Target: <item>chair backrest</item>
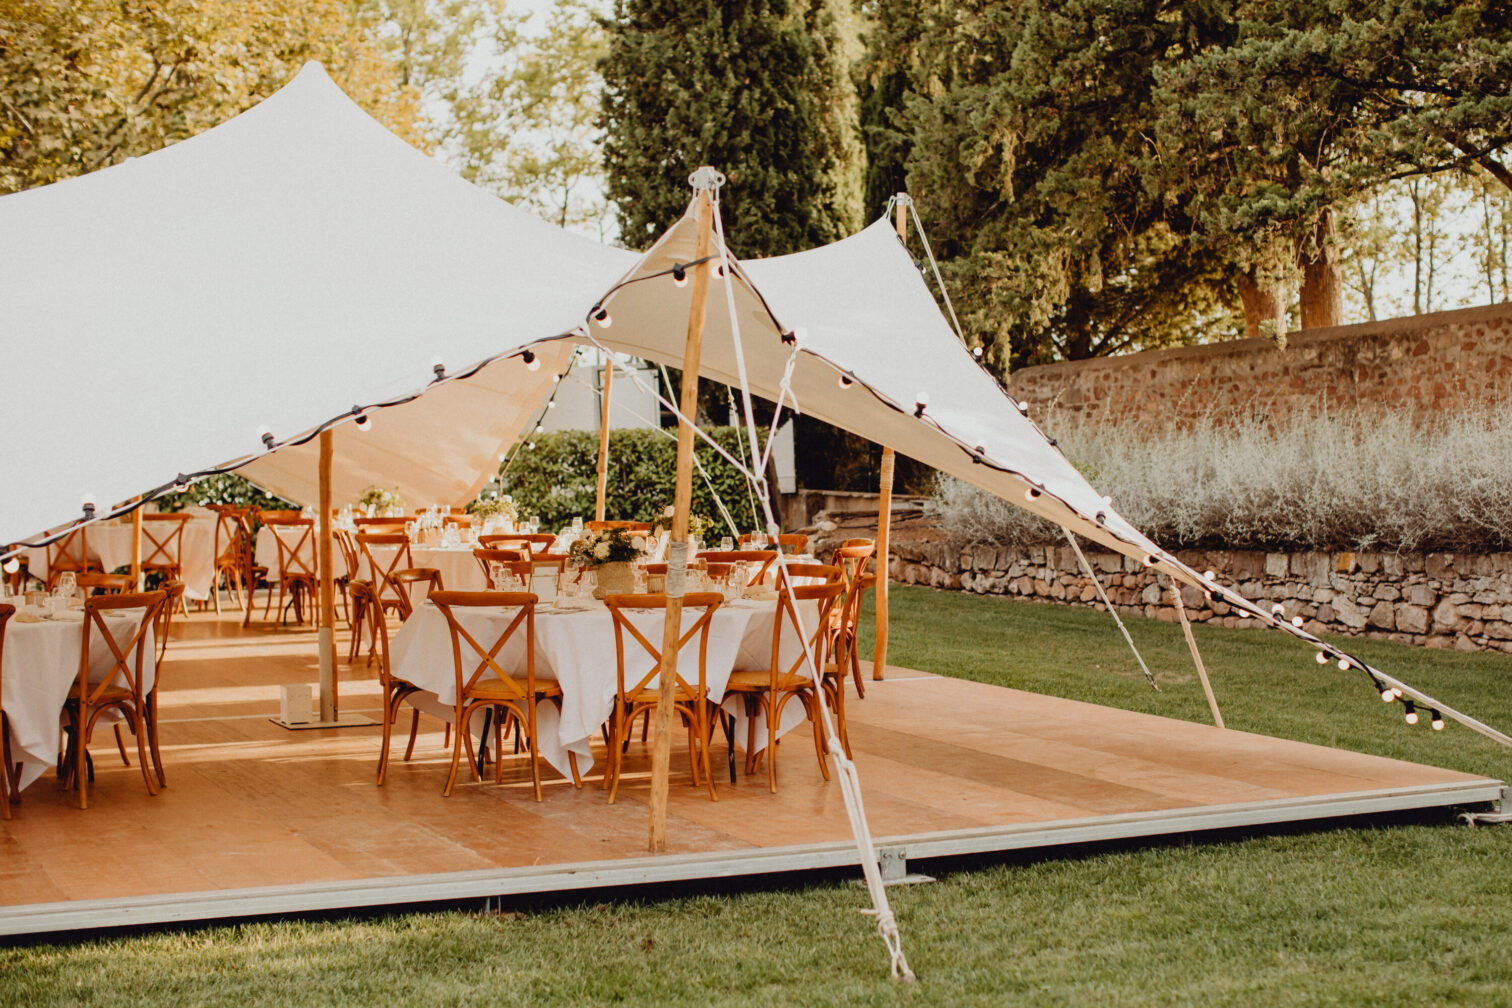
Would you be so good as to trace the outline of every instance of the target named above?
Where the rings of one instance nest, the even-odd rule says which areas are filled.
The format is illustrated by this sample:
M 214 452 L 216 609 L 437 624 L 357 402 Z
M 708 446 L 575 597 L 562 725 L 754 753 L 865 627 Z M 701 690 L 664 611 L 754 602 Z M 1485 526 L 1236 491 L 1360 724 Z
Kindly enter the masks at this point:
M 188 513 L 179 513 L 156 513 L 143 515 L 142 533 L 144 552 L 141 563 L 145 567 L 181 567 L 183 531 L 192 517 Z
M 490 534 L 483 536 L 479 536 L 477 541 L 480 547 L 490 549 L 513 550 L 527 555 L 533 552 L 537 544 L 522 535 L 500 534 Z
M 167 598 L 167 592 L 161 589 L 157 591 L 95 596 L 86 599 L 78 681 L 87 703 L 92 705 L 118 680 L 139 698 L 144 694 L 144 662 L 148 633 Z M 90 668 L 91 638 L 95 631 L 99 633 L 111 657 L 109 670 L 101 676 L 92 678 Z M 114 634 L 102 614 L 109 612 L 140 610 L 139 619 L 133 624 L 124 644 L 117 633 L 128 629 L 124 626 Z
M 307 577 L 313 579 L 316 573 L 316 555 L 314 545 L 315 520 L 304 518 L 271 518 L 264 512 L 264 524 L 273 535 L 277 549 L 280 578 L 286 580 L 292 577 Z
M 791 680 L 808 675 L 807 662 L 810 655 L 815 663 L 812 676 L 816 681 L 826 661 L 826 650 L 831 613 L 845 586 L 838 581 L 817 585 L 803 585 L 780 588 L 776 615 L 774 620 L 770 670 L 770 685 L 774 689 Z M 805 613 L 800 613 L 805 603 L 815 603 L 818 609 Z M 808 645 L 807 654 L 803 645 L 805 640 Z
M 49 573 L 60 570 L 84 571 L 93 567 L 98 568 L 98 564 L 92 564 L 88 558 L 87 535 L 87 526 L 80 526 L 47 547 L 47 561 Z
M 652 523 L 640 521 L 616 521 L 594 520 L 585 522 L 585 528 L 591 531 L 601 531 L 611 529 L 626 529 L 632 531 L 650 531 Z
M 274 520 L 284 522 L 302 518 L 304 514 L 298 509 L 253 509 L 255 519 L 264 524 Z
M 391 671 L 389 661 L 389 638 L 387 630 L 387 621 L 372 614 L 369 618 L 376 630 L 375 637 L 379 659 L 379 670 L 380 680 L 386 693 L 391 680 Z M 370 582 L 359 578 L 351 581 L 348 587 L 355 611 L 377 614 L 380 610 L 377 593 Z M 360 625 L 352 632 L 360 633 Z
M 661 594 L 619 594 L 606 596 L 604 600 L 612 617 L 615 634 L 617 661 L 617 689 L 622 699 L 644 691 L 658 675 L 662 656 L 662 638 L 658 628 L 655 644 L 641 632 L 624 612 L 630 609 L 667 609 L 668 596 Z M 708 638 L 713 614 L 724 601 L 720 593 L 687 593 L 682 600 L 682 612 L 701 611 L 698 619 L 682 633 L 678 641 L 679 658 L 693 637 L 698 636 L 698 672 L 695 685 L 684 673 L 683 661 L 678 661 L 677 686 L 700 700 L 707 692 L 707 654 Z M 625 638 L 627 634 L 638 646 L 627 655 Z
M 178 579 L 172 579 L 165 582 L 161 588 L 167 593 L 164 603 L 160 608 L 155 622 L 154 633 L 157 650 L 156 661 L 156 668 L 159 674 L 166 650 L 174 614 L 185 591 L 185 582 Z
M 407 521 L 404 517 L 387 517 L 383 516 L 367 517 L 363 516 L 353 518 L 353 524 L 361 532 L 371 533 L 403 531 Z
M 546 551 L 555 543 L 557 536 L 550 533 L 515 533 L 506 536 L 506 537 L 531 543 L 531 549 L 533 553 Z M 482 544 L 482 537 L 480 537 L 480 544 Z
M 782 552 L 790 554 L 802 553 L 807 546 L 809 539 L 807 535 L 799 533 L 783 533 L 771 538 Z M 750 548 L 750 544 L 756 540 L 756 533 L 747 533 L 741 535 L 738 540 L 740 548 L 745 549 Z
M 537 596 L 528 592 L 481 592 L 439 591 L 432 593 L 430 599 L 447 620 L 453 646 L 456 694 L 460 702 L 474 686 L 490 672 L 505 686 L 505 692 L 522 701 L 535 693 L 534 617 Z M 518 608 L 518 610 L 501 632 L 483 634 L 483 641 L 459 621 L 458 610 Z M 525 651 L 525 674 L 523 678 L 504 668 L 499 661 L 499 654 L 517 632 L 522 634 Z
M 867 572 L 875 552 L 875 544 L 864 540 L 862 544 L 848 545 L 837 548 L 832 555 L 832 565 L 841 567 L 844 573 L 844 579 L 848 586 Z
M 243 558 L 241 551 L 244 546 L 243 540 L 248 531 L 247 519 L 252 509 L 226 504 L 209 504 L 208 508 L 216 514 L 213 543 L 213 554 L 217 568 L 240 566 Z
M 481 570 L 486 584 L 492 584 L 489 580 L 490 563 L 497 562 L 505 564 L 517 577 L 522 576 L 528 584 L 531 567 L 531 558 L 528 550 L 520 550 L 489 548 L 480 548 L 473 549 L 473 555 Z
M 779 577 L 784 575 L 792 579 L 796 583 L 799 579 L 824 583 L 835 582 L 843 584 L 844 576 L 843 569 L 838 566 L 813 563 L 801 564 L 790 563 L 781 565 Z
M 372 533 L 360 532 L 355 535 L 355 539 L 367 567 L 367 579 L 373 586 L 381 600 L 408 600 L 399 586 L 393 581 L 392 574 L 398 570 L 413 568 L 408 535 L 402 532 Z
M 341 553 L 349 584 L 360 576 L 360 562 L 357 547 L 351 531 L 343 528 L 333 528 L 333 539 Z
M 95 572 L 84 572 L 77 575 L 77 584 L 87 596 L 96 592 L 103 594 L 117 594 L 134 590 L 134 580 L 131 575 Z
M 755 584 L 764 580 L 777 556 L 777 552 L 773 550 L 734 550 L 732 551 L 704 551 L 697 554 L 698 558 L 705 560 L 710 564 L 719 563 L 725 564 L 746 563 L 750 565 L 752 570 L 750 583 Z

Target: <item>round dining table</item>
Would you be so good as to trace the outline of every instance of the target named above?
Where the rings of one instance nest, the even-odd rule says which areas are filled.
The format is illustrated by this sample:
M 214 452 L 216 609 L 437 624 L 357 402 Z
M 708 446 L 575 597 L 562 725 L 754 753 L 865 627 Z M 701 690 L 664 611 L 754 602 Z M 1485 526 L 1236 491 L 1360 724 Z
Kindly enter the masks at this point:
M 612 617 L 603 602 L 587 598 L 563 598 L 558 605 L 538 604 L 535 621 L 535 663 L 537 679 L 555 679 L 563 689 L 560 713 L 554 703 L 541 703 L 536 710 L 541 757 L 566 777 L 570 774 L 569 752 L 577 755 L 580 773 L 593 766 L 590 741 L 610 716 L 617 689 L 617 656 Z M 770 667 L 777 593 L 766 590 L 761 597 L 732 600 L 720 605 L 711 619 L 705 678 L 710 700 L 723 705 L 736 718 L 735 740 L 745 740 L 748 728 L 744 703 L 732 699 L 726 703 L 725 690 L 733 670 Z M 429 601 L 419 605 L 394 637 L 391 650 L 391 672 L 433 695 L 422 699 L 423 710 L 448 710 L 456 701 L 456 675 L 450 631 L 444 615 Z M 492 645 L 517 611 L 503 608 L 463 609 L 453 609 L 463 627 L 485 645 Z M 647 639 L 658 643 L 662 640 L 664 609 L 627 610 L 628 618 Z M 499 665 L 512 674 L 524 676 L 525 645 L 519 632 L 498 654 Z M 648 671 L 651 657 L 626 634 L 627 677 Z M 679 672 L 685 679 L 696 675 L 698 653 L 696 636 L 679 654 Z M 807 721 L 802 705 L 793 701 L 784 707 L 778 735 Z M 786 632 L 782 644 L 784 666 L 798 659 L 801 649 L 796 633 Z M 800 611 L 812 632 L 818 607 L 801 603 Z M 755 727 L 760 749 L 766 746 L 765 720 L 759 717 Z M 464 675 L 475 668 L 464 641 Z M 690 611 L 682 617 L 685 632 L 699 616 Z

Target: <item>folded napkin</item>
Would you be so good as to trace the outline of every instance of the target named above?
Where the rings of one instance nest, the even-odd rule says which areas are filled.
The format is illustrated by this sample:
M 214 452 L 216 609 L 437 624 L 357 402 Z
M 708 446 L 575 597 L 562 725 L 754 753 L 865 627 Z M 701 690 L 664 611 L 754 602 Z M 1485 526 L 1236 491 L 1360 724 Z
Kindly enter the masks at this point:
M 28 611 L 22 610 L 17 612 L 13 618 L 16 623 L 37 623 L 43 621 L 43 617 L 35 613 Z

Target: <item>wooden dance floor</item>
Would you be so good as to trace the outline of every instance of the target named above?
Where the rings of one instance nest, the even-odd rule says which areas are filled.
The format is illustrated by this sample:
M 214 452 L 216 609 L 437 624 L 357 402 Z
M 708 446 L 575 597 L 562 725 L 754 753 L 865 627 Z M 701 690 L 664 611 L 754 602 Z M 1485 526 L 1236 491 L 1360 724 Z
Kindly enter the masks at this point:
M 374 785 L 379 727 L 289 732 L 269 722 L 279 712 L 279 685 L 316 681 L 314 634 L 308 630 L 240 628 L 238 615 L 193 614 L 168 652 L 160 704 L 167 789 L 149 797 L 136 767 L 124 768 L 106 731 L 92 747 L 97 777 L 88 811 L 79 811 L 48 774 L 24 792 L 11 822 L 0 822 L 0 935 L 381 906 L 463 901 L 498 896 L 840 867 L 857 863 L 839 787 L 821 780 L 809 735 L 799 728 L 780 749 L 778 794 L 769 793 L 764 776 L 720 781 L 718 803 L 688 783 L 684 736 L 675 741 L 668 855 L 646 856 L 649 750 L 636 741 L 618 803 L 610 807 L 598 785 L 599 762 L 580 791 L 548 770 L 544 803 L 534 802 L 524 763 L 506 762 L 504 783 L 465 784 L 443 799 L 447 762 L 440 723 L 424 718 L 414 760 L 405 764 L 400 740 L 384 788 Z M 901 871 L 904 860 L 1490 802 L 1501 796 L 1501 782 L 1424 766 L 896 669 L 849 706 L 851 735 L 872 833 L 889 871 Z M 340 666 L 343 713 L 379 713 L 377 679 L 363 662 Z

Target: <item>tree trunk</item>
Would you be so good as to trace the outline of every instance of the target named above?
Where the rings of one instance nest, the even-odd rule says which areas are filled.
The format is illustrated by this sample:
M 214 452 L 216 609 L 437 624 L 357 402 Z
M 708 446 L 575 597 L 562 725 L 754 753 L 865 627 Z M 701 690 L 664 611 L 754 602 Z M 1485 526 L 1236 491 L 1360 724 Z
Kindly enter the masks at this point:
M 1267 337 L 1275 341 L 1282 350 L 1286 347 L 1286 323 L 1284 303 L 1274 287 L 1260 283 L 1252 270 L 1238 277 L 1238 287 L 1245 314 L 1247 338 Z
M 1339 269 L 1334 214 L 1331 208 L 1324 211 L 1317 224 L 1314 237 L 1314 255 L 1300 264 L 1304 269 L 1300 295 L 1300 323 L 1302 329 L 1343 325 L 1342 280 Z

